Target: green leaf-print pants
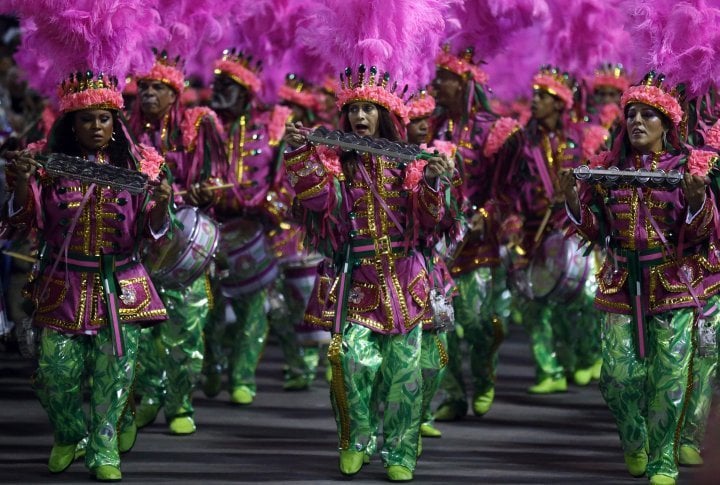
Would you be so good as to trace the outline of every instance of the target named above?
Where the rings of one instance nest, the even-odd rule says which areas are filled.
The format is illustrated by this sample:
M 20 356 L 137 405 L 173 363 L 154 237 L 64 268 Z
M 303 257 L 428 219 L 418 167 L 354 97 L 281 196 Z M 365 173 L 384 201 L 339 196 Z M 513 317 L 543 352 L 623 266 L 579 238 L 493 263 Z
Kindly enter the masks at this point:
M 76 443 L 89 435 L 85 458 L 86 465 L 91 471 L 101 465 L 120 466 L 120 459 L 117 446 L 117 423 L 125 407 L 134 376 L 140 327 L 132 324 L 125 324 L 120 326 L 123 333 L 126 353 L 121 359 L 114 356 L 109 329 L 105 327 L 99 330 L 96 336 L 65 334 L 45 327 L 42 333 L 38 366 L 33 381 L 35 391 L 53 426 L 55 442 L 61 444 Z M 89 417 L 85 415 L 83 408 L 83 385 L 91 381 Z
M 422 330 L 421 356 L 420 361 L 422 380 L 422 423 L 432 423 L 434 420 L 434 415 L 431 409 L 431 405 L 433 398 L 440 387 L 448 362 L 449 358 L 447 350 L 447 333 L 428 330 Z
M 600 390 L 616 421 L 621 443 L 625 453 L 635 452 L 647 446 L 649 458 L 647 470 L 648 477 L 659 473 L 677 478 L 677 456 L 684 418 L 687 418 L 687 435 L 696 434 L 693 428 L 704 427 L 706 412 L 698 409 L 709 405 L 709 398 L 700 398 L 710 392 L 704 385 L 697 388 L 698 393 L 691 401 L 687 390 L 692 388 L 691 365 L 699 361 L 693 357 L 695 346 L 693 324 L 695 311 L 689 307 L 647 318 L 646 324 L 647 340 L 647 354 L 645 359 L 638 358 L 633 319 L 629 315 L 607 314 L 603 328 L 602 342 L 603 364 L 600 383 Z M 712 317 L 716 328 L 719 312 Z
M 357 324 L 347 324 L 341 342 L 337 334 L 331 344 L 328 357 L 333 367 L 331 390 L 331 400 L 335 414 L 339 437 L 339 449 L 361 451 L 372 454 L 377 428 L 379 403 L 383 403 L 383 441 L 380 455 L 385 466 L 402 465 L 411 470 L 415 469 L 421 417 L 422 395 L 422 382 L 420 365 L 421 347 L 421 329 L 419 325 L 406 334 L 384 335 Z
M 472 272 L 454 277 L 459 294 L 453 298 L 456 324 L 462 326 L 464 339 L 467 343 L 475 395 L 486 392 L 495 386 L 499 348 L 507 332 L 507 319 L 509 315 L 510 294 L 506 286 L 506 270 L 502 267 L 489 268 L 481 267 Z M 446 395 L 445 401 L 455 402 L 463 408 L 467 407 L 466 387 L 462 373 L 463 351 L 457 332 L 449 332 L 448 337 L 448 350 L 449 362 L 441 386 Z
M 166 420 L 179 416 L 193 416 L 192 393 L 200 378 L 203 364 L 204 346 L 203 332 L 208 313 L 208 298 L 205 275 L 203 275 L 183 290 L 175 290 L 161 289 L 160 295 L 168 313 L 168 320 L 152 328 L 143 330 L 141 338 L 141 352 L 138 359 L 138 372 L 135 389 L 145 403 L 164 406 Z

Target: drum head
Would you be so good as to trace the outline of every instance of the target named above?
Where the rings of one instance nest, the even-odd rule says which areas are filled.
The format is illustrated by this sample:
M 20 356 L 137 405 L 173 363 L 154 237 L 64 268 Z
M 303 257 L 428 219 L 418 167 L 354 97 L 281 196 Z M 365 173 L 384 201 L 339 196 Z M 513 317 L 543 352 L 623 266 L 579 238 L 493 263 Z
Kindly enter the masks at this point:
M 555 289 L 565 273 L 568 257 L 568 251 L 572 249 L 567 245 L 562 233 L 554 233 L 545 238 L 543 243 L 534 256 L 528 269 L 528 277 L 532 292 L 535 298 L 545 298 Z

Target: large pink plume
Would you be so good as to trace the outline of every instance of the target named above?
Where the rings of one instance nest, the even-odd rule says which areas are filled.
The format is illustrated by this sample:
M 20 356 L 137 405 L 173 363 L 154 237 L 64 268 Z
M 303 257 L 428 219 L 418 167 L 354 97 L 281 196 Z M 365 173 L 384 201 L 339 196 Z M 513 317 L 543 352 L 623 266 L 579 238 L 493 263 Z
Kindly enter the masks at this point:
M 462 2 L 454 2 L 447 20 L 446 41 L 450 44 L 452 52 L 456 54 L 469 47 L 473 47 L 478 57 L 484 59 L 490 59 L 499 53 L 506 45 L 509 39 L 521 30 L 544 20 L 548 14 L 548 6 L 545 0 L 466 0 Z
M 589 77 L 601 63 L 621 63 L 630 70 L 635 63 L 637 50 L 631 46 L 629 33 L 624 29 L 625 25 L 622 19 L 621 0 L 556 0 L 550 3 L 550 19 L 544 34 L 550 63 L 554 64 L 578 77 Z
M 308 51 L 308 55 L 327 58 L 336 75 L 349 66 L 355 71 L 358 65 L 377 66 L 380 73 L 386 70 L 400 83 L 407 84 L 413 89 L 429 82 L 434 71 L 433 61 L 445 27 L 444 17 L 450 2 L 437 0 L 395 0 L 391 2 L 383 0 L 317 0 L 310 3 L 306 16 L 297 29 L 297 42 Z
M 147 2 L 158 11 L 162 28 L 166 31 L 167 39 L 160 45 L 153 46 L 160 50 L 166 50 L 171 57 L 178 56 L 184 59 L 194 56 L 205 42 L 214 43 L 218 41 L 223 32 L 219 18 L 224 12 L 226 2 L 214 0 L 148 0 Z
M 629 28 L 633 42 L 646 54 L 643 58 L 645 70 L 654 69 L 666 75 L 671 84 L 685 83 L 688 98 L 700 96 L 708 90 L 714 81 L 720 78 L 720 0 L 689 0 L 678 2 L 667 0 L 629 0 L 622 3 L 629 20 Z
M 529 98 L 532 93 L 532 77 L 537 73 L 540 66 L 549 62 L 544 36 L 545 28 L 541 22 L 529 28 L 524 30 L 508 39 L 501 53 L 488 61 L 487 65 L 483 67 L 489 76 L 491 89 L 494 95 L 508 102 L 521 98 Z
M 121 84 L 129 72 L 149 69 L 153 62 L 152 52 L 146 47 L 162 40 L 164 34 L 159 26 L 159 14 L 143 0 L 7 0 L 1 7 L 3 11 L 16 14 L 25 28 L 19 58 L 27 71 L 31 66 L 26 61 L 35 56 L 39 65 L 48 64 L 45 72 L 27 72 L 28 80 L 33 88 L 46 95 L 52 95 L 59 82 L 71 73 L 90 69 L 117 77 Z

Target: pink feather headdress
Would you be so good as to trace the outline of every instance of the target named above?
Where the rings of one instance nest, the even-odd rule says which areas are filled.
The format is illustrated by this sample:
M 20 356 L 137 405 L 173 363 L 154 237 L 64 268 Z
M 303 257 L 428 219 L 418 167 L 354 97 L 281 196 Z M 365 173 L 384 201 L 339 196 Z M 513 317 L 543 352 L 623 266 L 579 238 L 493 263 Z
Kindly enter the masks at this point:
M 682 122 L 683 116 L 683 111 L 676 97 L 677 93 L 674 90 L 668 91 L 663 87 L 664 76 L 651 71 L 647 74 L 639 85 L 628 88 L 623 94 L 621 98 L 621 107 L 624 111 L 627 105 L 634 103 L 642 103 L 654 107 L 667 116 L 676 127 Z
M 308 89 L 305 89 L 306 85 L 302 80 L 298 79 L 296 75 L 291 73 L 286 76 L 286 81 L 279 89 L 278 96 L 284 101 L 296 104 L 311 111 L 317 111 L 320 107 L 320 102 L 315 93 Z
M 253 94 L 257 94 L 260 90 L 262 84 L 258 74 L 261 68 L 260 60 L 253 64 L 252 60 L 252 56 L 246 56 L 241 52 L 236 52 L 235 48 L 223 50 L 222 58 L 216 61 L 214 65 L 214 72 L 216 75 L 225 74 L 246 88 Z
M 450 44 L 445 44 L 439 53 L 436 60 L 437 67 L 447 70 L 465 79 L 471 79 L 478 84 L 485 85 L 488 83 L 488 75 L 480 67 L 476 65 L 473 59 L 474 48 L 467 48 L 459 55 L 453 55 L 450 51 Z
M 176 93 L 181 94 L 185 87 L 185 78 L 181 66 L 181 61 L 179 56 L 173 59 L 168 58 L 167 52 L 163 51 L 156 55 L 156 60 L 149 72 L 140 74 L 135 78 L 139 80 L 146 79 L 160 81 L 172 87 Z
M 439 0 L 398 0 L 391 2 L 380 0 L 316 0 L 307 10 L 306 17 L 298 26 L 297 41 L 313 55 L 325 56 L 336 72 L 342 72 L 340 85 L 336 93 L 338 108 L 356 101 L 370 101 L 386 108 L 404 125 L 408 123 L 407 110 L 403 98 L 407 90 L 397 88 L 400 81 L 416 90 L 428 83 L 434 71 L 433 60 L 445 27 L 444 14 L 448 7 L 448 2 Z M 396 81 L 391 82 L 391 74 Z
M 411 121 L 422 118 L 428 117 L 432 114 L 436 107 L 434 97 L 429 95 L 424 89 L 411 98 L 408 103 L 408 116 Z
M 31 86 L 49 96 L 64 78 L 66 83 L 56 92 L 60 97 L 60 111 L 65 112 L 95 107 L 122 108 L 122 98 L 118 91 L 130 72 L 149 69 L 153 61 L 148 44 L 160 41 L 164 37 L 159 25 L 159 16 L 146 0 L 111 0 L 100 2 L 93 0 L 10 0 L 3 5 L 3 10 L 15 13 L 20 19 L 23 30 L 23 42 L 18 58 L 20 65 L 31 59 L 30 68 L 44 66 L 41 70 L 28 70 L 28 81 Z M 139 26 L 138 19 L 143 19 L 143 25 Z
M 596 89 L 600 87 L 609 87 L 621 92 L 624 92 L 630 85 L 630 81 L 622 64 L 616 64 L 606 63 L 599 67 L 595 72 L 592 82 L 592 88 Z
M 547 66 L 542 66 L 537 74 L 533 77 L 533 89 L 546 91 L 564 102 L 566 109 L 571 109 L 573 104 L 574 95 L 573 94 L 573 82 L 568 74 L 561 72 L 557 67 Z

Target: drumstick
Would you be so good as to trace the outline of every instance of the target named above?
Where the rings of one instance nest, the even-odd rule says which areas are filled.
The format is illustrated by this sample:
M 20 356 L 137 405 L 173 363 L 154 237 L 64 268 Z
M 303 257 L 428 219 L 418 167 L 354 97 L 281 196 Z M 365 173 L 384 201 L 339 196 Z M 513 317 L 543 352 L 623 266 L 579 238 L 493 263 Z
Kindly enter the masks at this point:
M 550 219 L 552 212 L 552 210 L 549 206 L 545 214 L 543 219 L 535 235 L 534 239 L 534 243 L 537 244 L 540 240 Z
M 235 184 L 230 183 L 226 183 L 228 184 L 225 184 L 214 186 L 209 187 L 209 190 L 212 191 L 219 190 L 223 190 L 235 186 Z M 174 193 L 177 195 L 184 195 L 188 193 L 190 191 L 186 190 L 181 190 Z
M 2 253 L 6 255 L 26 262 L 33 263 L 37 262 L 37 259 L 27 255 L 20 253 L 15 252 L 13 251 L 3 250 Z

